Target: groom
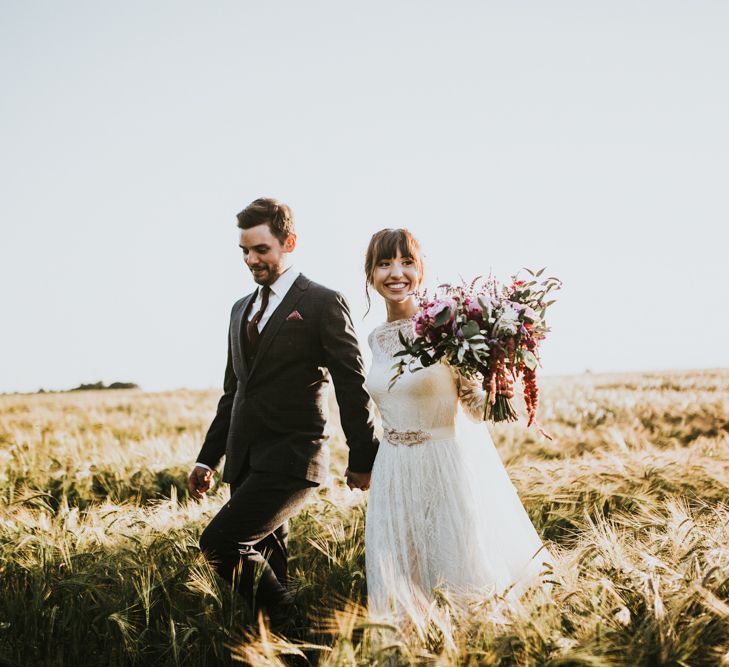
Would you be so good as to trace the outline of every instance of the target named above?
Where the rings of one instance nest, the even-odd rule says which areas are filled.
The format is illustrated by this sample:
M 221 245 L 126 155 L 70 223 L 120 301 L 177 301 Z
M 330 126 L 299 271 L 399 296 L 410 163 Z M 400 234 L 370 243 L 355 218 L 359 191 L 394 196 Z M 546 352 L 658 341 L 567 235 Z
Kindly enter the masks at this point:
M 363 366 L 348 307 L 342 295 L 309 280 L 292 267 L 290 257 L 297 244 L 290 207 L 273 199 L 256 199 L 238 215 L 239 238 L 244 260 L 259 288 L 233 304 L 230 321 L 224 392 L 189 479 L 190 493 L 198 499 L 211 488 L 213 474 L 225 454 L 223 480 L 231 485 L 231 497 L 202 533 L 199 547 L 223 578 L 232 582 L 235 572 L 240 592 L 268 614 L 273 628 L 283 630 L 291 625 L 292 604 L 286 589 L 288 520 L 299 511 L 327 475 L 328 455 L 324 432 L 326 417 L 326 386 L 332 377 L 349 450 L 347 481 L 350 488 L 367 489 L 378 443 L 374 435 L 370 400 L 364 388 Z M 256 595 L 253 602 L 254 574 L 261 568 Z

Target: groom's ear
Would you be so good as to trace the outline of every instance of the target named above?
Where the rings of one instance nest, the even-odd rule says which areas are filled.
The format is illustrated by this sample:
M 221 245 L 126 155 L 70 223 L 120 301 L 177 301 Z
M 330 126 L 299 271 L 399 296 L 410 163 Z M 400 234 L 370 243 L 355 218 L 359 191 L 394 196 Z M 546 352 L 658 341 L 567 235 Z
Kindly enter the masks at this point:
M 284 251 L 290 253 L 295 249 L 296 245 L 297 237 L 295 233 L 290 233 L 284 243 Z

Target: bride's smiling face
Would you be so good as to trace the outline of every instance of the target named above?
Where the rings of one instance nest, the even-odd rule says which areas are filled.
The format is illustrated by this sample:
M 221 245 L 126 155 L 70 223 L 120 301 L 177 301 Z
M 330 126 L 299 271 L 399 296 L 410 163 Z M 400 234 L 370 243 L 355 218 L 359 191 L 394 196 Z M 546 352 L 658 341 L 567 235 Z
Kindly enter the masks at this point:
M 377 262 L 372 275 L 372 284 L 374 288 L 384 299 L 398 303 L 406 300 L 419 286 L 421 273 L 415 258 L 408 256 L 403 256 L 398 249 L 396 256 L 391 258 L 382 258 Z

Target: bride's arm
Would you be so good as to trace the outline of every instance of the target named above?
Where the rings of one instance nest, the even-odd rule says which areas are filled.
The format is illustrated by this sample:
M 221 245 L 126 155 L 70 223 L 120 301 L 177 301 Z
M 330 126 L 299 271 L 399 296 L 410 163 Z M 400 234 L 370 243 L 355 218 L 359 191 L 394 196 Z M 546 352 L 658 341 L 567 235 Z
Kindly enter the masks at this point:
M 458 398 L 465 412 L 472 421 L 477 422 L 483 421 L 487 397 L 487 393 L 483 388 L 479 379 L 475 378 L 469 378 L 459 373 L 457 370 L 453 369 L 458 394 Z

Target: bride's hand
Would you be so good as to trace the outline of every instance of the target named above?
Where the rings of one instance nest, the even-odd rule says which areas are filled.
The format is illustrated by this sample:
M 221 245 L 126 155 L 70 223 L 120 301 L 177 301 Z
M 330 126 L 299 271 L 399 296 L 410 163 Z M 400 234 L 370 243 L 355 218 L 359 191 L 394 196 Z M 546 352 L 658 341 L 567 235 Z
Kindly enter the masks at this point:
M 370 486 L 371 472 L 357 472 L 351 471 L 347 468 L 345 475 L 348 487 L 352 490 L 358 488 L 364 491 L 368 490 Z

